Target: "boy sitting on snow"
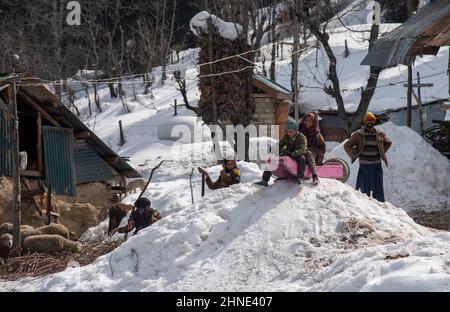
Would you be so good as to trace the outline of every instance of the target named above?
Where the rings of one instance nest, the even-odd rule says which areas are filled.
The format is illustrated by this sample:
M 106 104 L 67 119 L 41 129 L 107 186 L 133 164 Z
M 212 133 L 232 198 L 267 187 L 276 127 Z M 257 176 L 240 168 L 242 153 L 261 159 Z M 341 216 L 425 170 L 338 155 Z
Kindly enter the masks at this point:
M 295 160 L 297 164 L 297 183 L 302 184 L 303 182 L 306 163 L 306 159 L 305 155 L 307 150 L 307 139 L 302 133 L 298 132 L 298 125 L 296 121 L 292 120 L 288 120 L 285 129 L 285 134 L 283 138 L 279 141 L 280 156 L 288 156 Z M 268 186 L 268 182 L 272 174 L 272 171 L 264 171 L 262 178 L 262 181 L 256 183 L 257 185 Z
M 212 181 L 207 171 L 203 167 L 198 167 L 199 172 L 205 175 L 205 180 L 208 187 L 212 190 L 229 187 L 231 185 L 235 184 L 240 183 L 240 169 L 238 168 L 235 160 L 229 159 L 231 160 L 225 160 L 223 164 L 223 170 L 221 170 L 219 177 L 215 182 Z

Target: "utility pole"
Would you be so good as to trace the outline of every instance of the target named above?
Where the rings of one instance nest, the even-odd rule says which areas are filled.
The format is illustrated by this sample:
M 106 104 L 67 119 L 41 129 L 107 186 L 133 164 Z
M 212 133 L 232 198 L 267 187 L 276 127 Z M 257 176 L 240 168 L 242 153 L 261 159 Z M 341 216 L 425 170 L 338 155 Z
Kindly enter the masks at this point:
M 408 96 L 409 94 L 409 89 L 411 89 L 411 97 L 414 97 L 417 103 L 418 107 L 419 121 L 419 125 L 421 133 L 424 131 L 423 110 L 421 95 L 421 88 L 424 88 L 433 87 L 433 83 L 421 83 L 420 78 L 420 74 L 421 73 L 417 72 L 417 83 L 411 83 L 413 82 L 408 79 L 408 83 L 404 84 L 403 85 L 403 86 L 408 88 Z M 412 103 L 408 102 L 408 107 L 407 124 L 410 128 L 411 126 L 411 117 Z M 413 88 L 417 88 L 417 96 L 416 94 Z M 408 98 L 409 101 L 412 101 L 412 98 Z M 411 79 L 412 77 L 412 72 L 411 74 Z M 408 118 L 409 116 L 409 120 L 408 122 Z M 409 121 L 409 126 L 408 124 Z
M 122 146 L 126 143 L 126 142 L 123 130 L 122 122 L 123 121 L 119 120 L 119 145 Z
M 15 80 L 10 84 L 10 104 L 11 114 L 13 118 L 13 134 L 12 167 L 13 189 L 12 208 L 13 206 L 13 247 L 12 251 L 14 256 L 20 256 L 21 250 L 21 235 L 20 231 L 21 223 L 21 196 L 20 181 L 19 162 L 20 164 L 19 155 L 19 131 L 18 124 L 19 126 L 17 111 L 16 86 Z
M 419 117 L 420 133 L 422 134 L 424 131 L 424 122 L 423 117 L 422 100 L 421 96 L 420 77 L 420 72 L 417 72 L 417 82 L 418 86 L 417 91 L 417 96 L 416 100 L 418 105 L 419 113 Z
M 411 124 L 412 118 L 411 119 L 412 109 L 412 65 L 408 65 L 408 75 L 407 94 L 407 118 L 406 122 L 408 127 L 411 128 L 412 122 Z

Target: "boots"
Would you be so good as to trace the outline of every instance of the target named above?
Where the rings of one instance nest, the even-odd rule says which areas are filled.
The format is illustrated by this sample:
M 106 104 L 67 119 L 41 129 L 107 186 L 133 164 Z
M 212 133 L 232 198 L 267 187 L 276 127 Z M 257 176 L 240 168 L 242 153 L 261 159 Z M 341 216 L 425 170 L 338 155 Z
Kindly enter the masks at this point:
M 259 182 L 256 182 L 255 185 L 257 185 L 267 187 L 268 186 L 268 182 L 263 180 Z
M 313 185 L 317 185 L 319 184 L 319 180 L 317 175 L 313 175 L 312 179 L 312 183 Z

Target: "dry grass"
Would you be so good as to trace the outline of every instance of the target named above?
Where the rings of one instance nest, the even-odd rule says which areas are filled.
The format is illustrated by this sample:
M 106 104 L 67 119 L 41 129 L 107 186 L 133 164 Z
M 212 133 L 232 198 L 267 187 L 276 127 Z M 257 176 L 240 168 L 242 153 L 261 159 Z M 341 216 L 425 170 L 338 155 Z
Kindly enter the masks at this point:
M 66 269 L 69 262 L 74 261 L 78 262 L 80 266 L 84 266 L 94 262 L 99 257 L 110 252 L 122 243 L 122 241 L 116 241 L 114 242 L 96 244 L 83 244 L 82 251 L 76 254 L 67 252 L 52 255 L 46 254 L 35 253 L 19 257 L 15 257 L 0 259 L 0 279 L 11 281 L 26 277 L 39 277 L 63 271 Z
M 409 213 L 409 216 L 412 217 L 415 222 L 421 225 L 432 228 L 440 230 L 450 231 L 450 210 L 442 210 L 440 211 L 427 212 L 421 211 L 414 211 Z

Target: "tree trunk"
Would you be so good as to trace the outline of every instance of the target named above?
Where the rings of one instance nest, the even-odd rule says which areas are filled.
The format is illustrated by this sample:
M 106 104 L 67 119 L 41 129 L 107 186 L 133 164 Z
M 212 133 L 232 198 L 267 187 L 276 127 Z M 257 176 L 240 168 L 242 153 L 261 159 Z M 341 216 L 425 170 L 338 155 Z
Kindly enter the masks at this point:
M 277 54 L 276 36 L 276 1 L 274 1 L 272 9 L 271 22 L 271 40 L 272 44 L 271 55 L 270 73 L 270 77 L 274 82 L 276 79 L 276 62 L 275 62 Z
M 108 88 L 109 88 L 111 100 L 113 98 L 117 98 L 117 94 L 114 88 L 114 83 L 110 81 L 110 82 L 107 83 Z
M 20 256 L 21 252 L 21 236 L 20 232 L 21 220 L 21 194 L 20 183 L 19 160 L 19 130 L 18 125 L 19 123 L 17 113 L 16 90 L 15 82 L 11 84 L 10 97 L 10 107 L 13 118 L 13 132 L 12 161 L 11 163 L 12 167 L 13 189 L 12 207 L 13 213 L 13 244 L 12 253 L 16 256 Z

